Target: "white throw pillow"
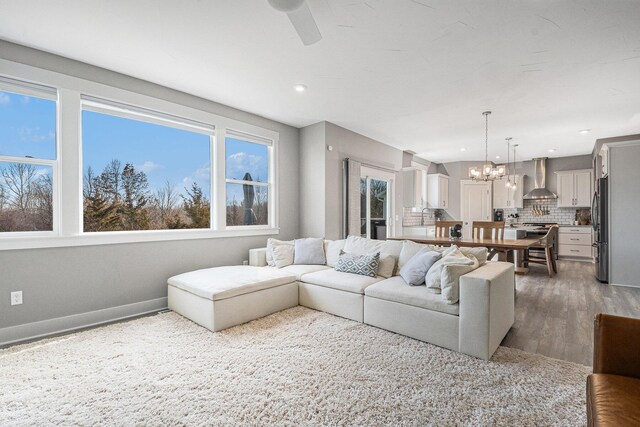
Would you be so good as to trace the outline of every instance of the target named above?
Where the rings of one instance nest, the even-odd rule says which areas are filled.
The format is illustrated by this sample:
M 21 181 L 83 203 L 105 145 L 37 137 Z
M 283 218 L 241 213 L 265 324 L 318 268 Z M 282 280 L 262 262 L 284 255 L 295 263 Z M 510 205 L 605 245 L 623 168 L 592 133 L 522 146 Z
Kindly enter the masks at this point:
M 463 247 L 459 250 L 466 256 L 471 255 L 475 257 L 481 266 L 485 264 L 487 260 L 488 250 L 486 247 L 475 247 L 473 248 Z
M 326 240 L 324 242 L 324 246 L 326 258 L 326 265 L 330 267 L 334 267 L 337 263 L 340 256 L 341 251 L 343 251 L 346 242 L 345 238 L 341 240 L 334 240 L 336 241 Z
M 478 260 L 474 258 L 473 260 L 462 253 L 457 246 L 454 245 L 443 252 L 443 257 L 430 268 L 425 278 L 425 282 L 428 290 L 435 293 L 441 293 L 441 275 L 443 266 L 452 264 L 459 265 L 471 265 Z
M 275 267 L 280 268 L 285 267 L 294 263 L 294 246 L 289 244 L 277 244 L 272 246 L 273 248 L 272 254 Z
M 273 257 L 273 250 L 274 246 L 281 245 L 287 245 L 294 246 L 294 240 L 288 241 L 283 241 L 272 238 L 267 239 L 267 244 L 266 257 L 267 265 L 274 267 L 276 266 Z
M 396 264 L 396 258 L 392 255 L 386 254 L 382 254 L 381 253 L 379 263 L 377 275 L 385 278 L 389 278 L 393 276 Z
M 441 281 L 441 295 L 443 300 L 449 304 L 456 304 L 459 300 L 459 289 L 460 277 L 476 269 L 480 266 L 479 261 L 472 255 L 468 255 L 472 260 L 474 264 L 468 265 L 448 264 L 442 266 Z

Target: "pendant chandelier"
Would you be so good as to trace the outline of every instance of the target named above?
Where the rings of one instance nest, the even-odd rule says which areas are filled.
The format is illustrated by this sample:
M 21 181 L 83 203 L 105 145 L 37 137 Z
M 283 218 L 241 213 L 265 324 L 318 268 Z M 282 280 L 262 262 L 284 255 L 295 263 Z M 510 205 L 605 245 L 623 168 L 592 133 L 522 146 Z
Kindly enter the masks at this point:
M 491 111 L 486 111 L 482 113 L 485 117 L 485 159 L 483 167 L 469 167 L 469 178 L 475 181 L 491 181 L 501 179 L 506 175 L 506 169 L 505 165 L 501 165 L 493 166 L 488 160 L 488 117 L 491 113 Z

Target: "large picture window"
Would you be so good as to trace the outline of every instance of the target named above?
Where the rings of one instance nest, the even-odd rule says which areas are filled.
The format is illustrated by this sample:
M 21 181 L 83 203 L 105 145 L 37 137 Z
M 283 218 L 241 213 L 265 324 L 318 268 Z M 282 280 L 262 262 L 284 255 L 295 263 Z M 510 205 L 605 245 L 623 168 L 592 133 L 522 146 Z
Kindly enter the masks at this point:
M 253 225 L 264 226 L 269 224 L 269 192 L 270 188 L 269 169 L 271 147 L 268 141 L 262 142 L 252 141 L 247 137 L 230 133 L 225 139 L 226 175 L 226 226 L 249 226 Z
M 54 199 L 57 167 L 56 140 L 57 116 L 57 94 L 55 89 L 6 79 L 0 79 L 0 232 L 51 232 L 56 229 L 55 218 L 56 204 Z
M 192 106 L 10 61 L 0 61 L 0 251 L 5 250 L 192 239 L 221 238 L 278 234 L 277 156 L 279 132 L 216 114 L 202 103 Z
M 213 130 L 207 130 L 173 118 L 169 120 L 164 117 L 137 111 L 133 108 L 85 102 L 82 114 L 83 190 L 83 228 L 85 232 L 125 231 L 210 228 L 211 210 L 211 169 L 210 158 Z

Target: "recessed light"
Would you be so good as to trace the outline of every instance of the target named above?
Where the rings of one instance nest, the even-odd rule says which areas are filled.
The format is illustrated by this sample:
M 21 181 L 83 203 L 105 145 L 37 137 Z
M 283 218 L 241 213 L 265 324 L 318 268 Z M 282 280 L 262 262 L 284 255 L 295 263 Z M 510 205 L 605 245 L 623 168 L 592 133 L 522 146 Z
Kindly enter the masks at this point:
M 500 159 L 501 157 L 502 156 L 498 155 L 497 154 L 496 159 Z
M 307 88 L 307 86 L 303 84 L 298 84 L 294 86 L 295 91 L 300 93 L 305 91 Z
M 462 152 L 465 152 L 466 150 L 466 148 L 462 147 L 464 148 L 460 148 L 461 153 Z
M 554 148 L 550 149 L 549 148 L 548 152 L 552 153 L 556 152 L 556 149 Z
M 583 129 L 578 131 L 580 132 L 578 133 L 583 134 L 587 134 L 592 130 L 590 129 Z

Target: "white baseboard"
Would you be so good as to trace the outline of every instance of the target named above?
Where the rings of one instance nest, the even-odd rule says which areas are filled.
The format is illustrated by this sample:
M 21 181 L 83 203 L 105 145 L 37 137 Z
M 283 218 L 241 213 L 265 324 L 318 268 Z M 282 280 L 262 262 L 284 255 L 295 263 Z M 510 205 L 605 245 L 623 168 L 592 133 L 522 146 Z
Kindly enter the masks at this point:
M 72 331 L 78 329 L 94 326 L 162 310 L 167 308 L 167 297 L 150 300 L 83 313 L 41 321 L 24 324 L 0 329 L 0 346 L 43 337 L 50 335 Z
M 611 286 L 626 287 L 630 288 L 634 288 L 638 289 L 640 286 L 640 285 L 636 285 L 622 284 L 610 283 Z

